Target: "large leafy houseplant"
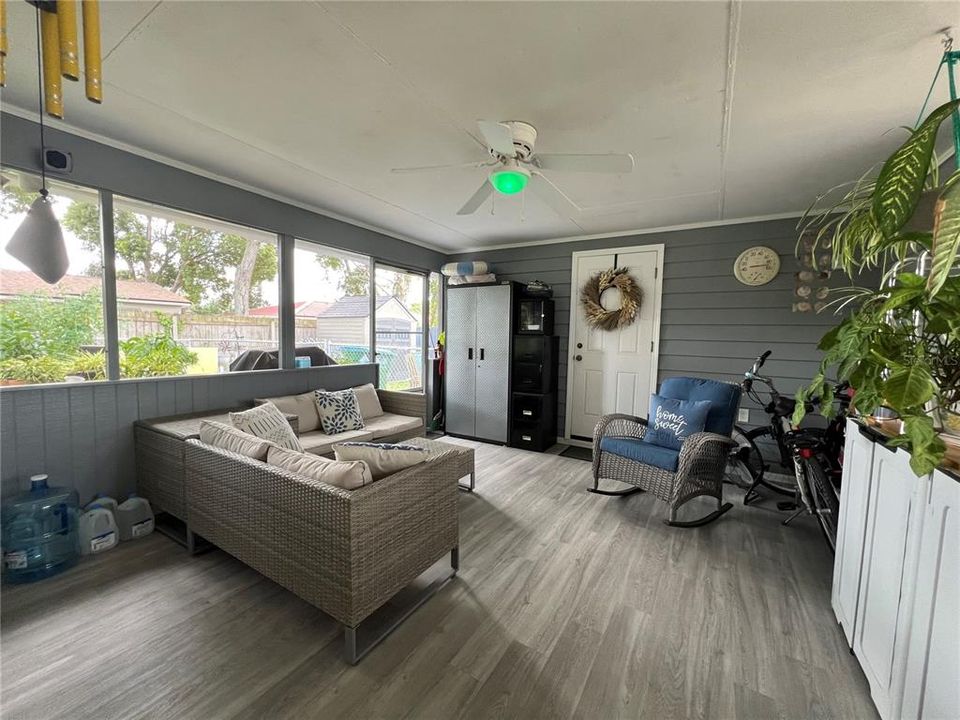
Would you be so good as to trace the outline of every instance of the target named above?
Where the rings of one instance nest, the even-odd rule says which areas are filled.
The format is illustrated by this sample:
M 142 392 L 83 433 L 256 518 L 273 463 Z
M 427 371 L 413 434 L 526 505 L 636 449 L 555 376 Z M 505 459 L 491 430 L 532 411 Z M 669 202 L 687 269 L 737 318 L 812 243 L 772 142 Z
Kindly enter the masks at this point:
M 927 223 L 933 230 L 905 229 L 914 216 L 923 191 L 939 184 L 934 144 L 939 127 L 960 105 L 960 101 L 952 101 L 934 110 L 885 163 L 875 180 L 857 182 L 845 197 L 843 210 L 837 205 L 808 213 L 800 223 L 801 234 L 816 233 L 817 242 L 831 243 L 834 267 L 844 270 L 852 277 L 872 268 L 882 268 L 882 278 L 877 288 L 848 288 L 839 306 L 852 313 L 824 336 L 819 345 L 824 354 L 819 371 L 808 386 L 799 390 L 795 423 L 804 418 L 804 401 L 827 394 L 826 377 L 833 367 L 837 378 L 849 382 L 856 392 L 852 407 L 865 415 L 882 405 L 896 412 L 903 421 L 903 435 L 891 441 L 911 451 L 911 466 L 918 475 L 927 474 L 942 461 L 945 450 L 928 408 L 947 410 L 960 402 L 960 280 L 958 262 L 960 246 L 960 171 L 954 173 L 939 188 L 933 216 Z

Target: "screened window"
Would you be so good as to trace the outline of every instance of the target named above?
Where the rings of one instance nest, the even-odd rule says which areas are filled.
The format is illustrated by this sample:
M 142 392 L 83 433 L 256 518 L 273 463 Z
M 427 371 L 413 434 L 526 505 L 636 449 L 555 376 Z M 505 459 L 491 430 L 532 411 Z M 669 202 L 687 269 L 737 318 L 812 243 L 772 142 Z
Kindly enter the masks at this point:
M 276 368 L 279 344 L 278 289 L 278 256 L 276 235 L 131 199 L 114 196 L 114 228 L 116 255 L 118 329 L 121 375 L 128 378 L 179 375 L 212 374 L 234 371 Z
M 298 358 L 311 357 L 312 363 L 331 362 L 339 364 L 371 363 L 370 272 L 371 261 L 368 257 L 335 250 L 306 241 L 296 240 L 294 256 L 294 295 L 296 319 L 296 344 Z
M 61 225 L 69 261 L 67 273 L 57 284 L 49 285 L 7 252 L 8 243 L 24 219 L 32 203 L 39 197 L 40 179 L 30 174 L 3 170 L 0 194 L 0 347 L 0 382 L 5 385 L 72 382 L 105 378 L 104 321 L 102 294 L 102 254 L 99 227 L 98 195 L 95 191 L 59 182 L 48 182 L 49 196 L 52 200 L 54 213 Z

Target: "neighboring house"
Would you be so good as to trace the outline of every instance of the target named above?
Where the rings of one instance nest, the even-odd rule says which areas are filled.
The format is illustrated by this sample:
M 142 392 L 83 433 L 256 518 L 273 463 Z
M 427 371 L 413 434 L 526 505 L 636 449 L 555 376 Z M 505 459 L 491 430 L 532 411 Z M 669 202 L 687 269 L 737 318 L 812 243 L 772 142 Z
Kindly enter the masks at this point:
M 80 296 L 101 289 L 101 278 L 76 275 L 66 275 L 57 284 L 49 285 L 32 272 L 4 269 L 0 269 L 0 302 L 25 295 L 45 295 L 53 299 L 60 299 L 70 296 Z M 152 282 L 128 280 L 117 280 L 116 286 L 119 312 L 141 311 L 148 312 L 161 312 L 171 315 L 178 315 L 188 309 L 191 304 L 188 298 Z
M 331 307 L 331 303 L 327 303 L 316 301 L 299 301 L 294 303 L 296 317 L 301 318 L 315 318 L 322 314 L 325 310 Z M 268 306 L 253 308 L 248 311 L 248 316 L 271 317 L 277 317 L 278 313 L 278 305 Z
M 341 344 L 348 344 L 368 346 L 370 342 L 370 296 L 348 296 L 340 299 L 325 310 L 317 319 L 317 335 L 319 339 L 332 341 Z M 415 333 L 420 327 L 420 319 L 407 310 L 395 296 L 384 296 L 377 299 L 378 346 L 383 347 L 410 347 L 419 345 L 419 335 L 405 333 Z

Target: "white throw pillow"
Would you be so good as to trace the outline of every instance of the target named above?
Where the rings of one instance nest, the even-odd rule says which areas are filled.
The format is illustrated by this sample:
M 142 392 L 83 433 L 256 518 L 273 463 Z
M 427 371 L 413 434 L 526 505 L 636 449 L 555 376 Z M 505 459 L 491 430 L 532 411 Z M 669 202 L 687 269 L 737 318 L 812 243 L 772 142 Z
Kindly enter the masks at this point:
M 267 456 L 267 463 L 299 475 L 345 489 L 352 490 L 374 481 L 370 470 L 364 462 L 340 462 L 305 453 L 301 453 L 273 446 Z
M 319 390 L 315 391 L 315 399 L 323 433 L 329 435 L 334 435 L 350 430 L 358 430 L 364 428 L 364 421 L 359 409 L 356 393 L 351 389 L 336 391 L 327 391 Z
M 428 459 L 429 454 L 426 449 L 411 445 L 378 443 L 352 442 L 345 442 L 332 445 L 337 461 L 364 461 L 369 467 L 375 481 L 399 471 L 423 462 Z
M 357 398 L 361 415 L 365 421 L 384 415 L 375 387 L 370 383 L 353 388 Z
M 268 441 L 261 439 L 225 424 L 214 421 L 201 420 L 199 428 L 199 438 L 203 443 L 262 461 L 266 459 L 270 448 L 275 446 Z
M 279 409 L 271 403 L 267 403 L 246 411 L 228 414 L 234 427 L 242 431 L 269 441 L 279 446 L 298 451 L 302 451 L 302 447 L 287 419 Z

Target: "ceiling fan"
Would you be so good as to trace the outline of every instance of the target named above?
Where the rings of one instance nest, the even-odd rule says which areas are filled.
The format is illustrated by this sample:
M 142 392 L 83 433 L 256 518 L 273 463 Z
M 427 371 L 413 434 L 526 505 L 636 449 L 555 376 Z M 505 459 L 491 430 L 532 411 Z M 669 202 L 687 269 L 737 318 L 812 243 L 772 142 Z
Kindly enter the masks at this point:
M 458 215 L 473 214 L 495 190 L 504 195 L 519 194 L 529 186 L 536 195 L 563 217 L 579 214 L 580 208 L 540 171 L 560 171 L 623 174 L 633 172 L 634 160 L 631 154 L 538 154 L 534 152 L 537 131 L 531 124 L 519 121 L 507 121 L 501 122 L 478 120 L 478 127 L 492 159 L 482 162 L 393 169 L 395 173 L 423 172 L 453 168 L 490 168 L 488 176 L 477 190 L 458 211 Z

